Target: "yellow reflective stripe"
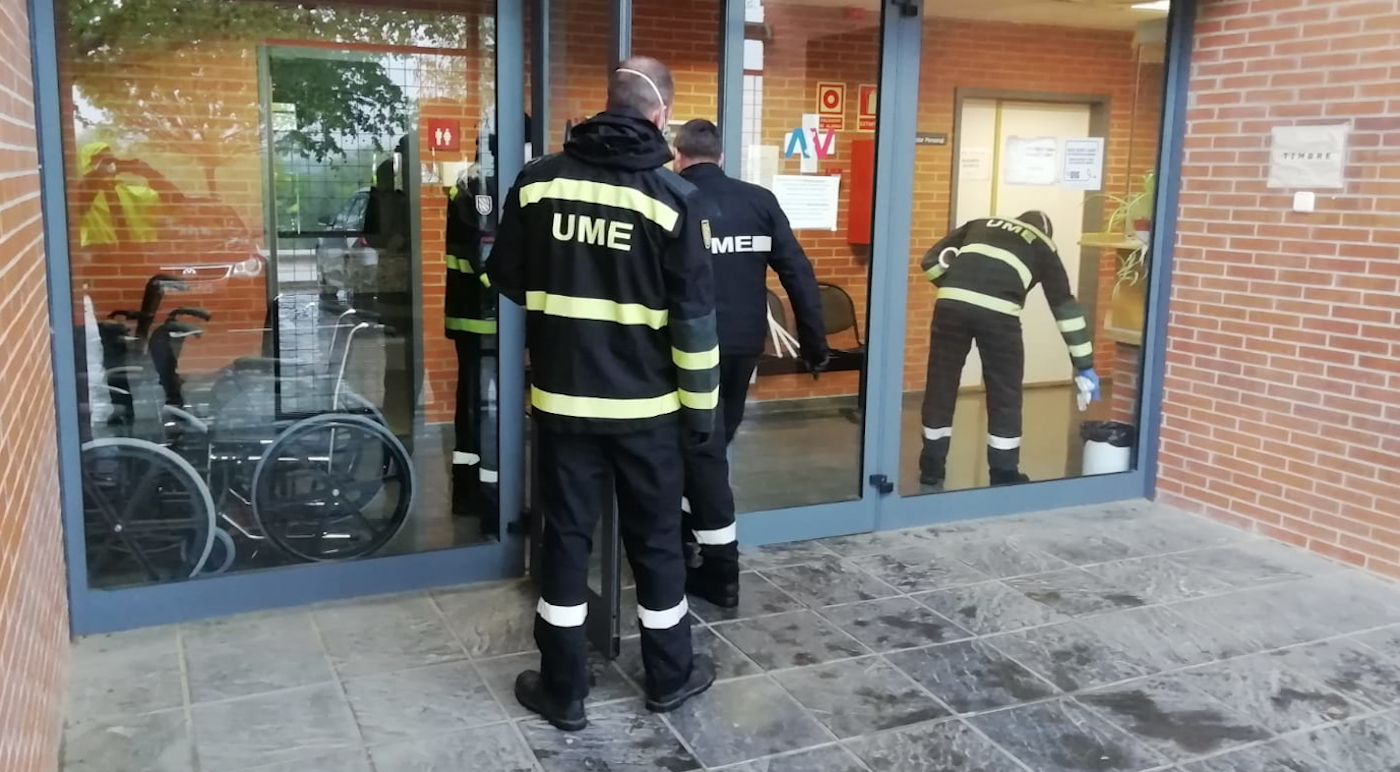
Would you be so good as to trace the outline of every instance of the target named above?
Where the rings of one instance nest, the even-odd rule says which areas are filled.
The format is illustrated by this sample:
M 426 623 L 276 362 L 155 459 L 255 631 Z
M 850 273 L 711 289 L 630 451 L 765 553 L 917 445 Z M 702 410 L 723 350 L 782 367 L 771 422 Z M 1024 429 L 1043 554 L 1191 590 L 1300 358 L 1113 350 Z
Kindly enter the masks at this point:
M 704 371 L 718 366 L 720 361 L 719 347 L 717 346 L 707 351 L 698 353 L 686 352 L 672 347 L 672 353 L 673 363 L 682 369 Z
M 1022 307 L 1012 302 L 969 290 L 942 287 L 936 297 L 940 300 L 953 300 L 980 307 L 996 312 L 1014 316 L 1020 316 Z
M 1059 252 L 1053 240 L 1039 229 L 1034 226 L 1019 220 L 1012 219 L 1011 221 L 1025 228 L 1030 231 L 1036 236 L 1048 244 L 1052 250 Z
M 638 213 L 669 231 L 675 229 L 680 214 L 672 207 L 633 188 L 592 181 L 562 178 L 527 184 L 520 191 L 520 206 L 525 207 L 548 198 L 625 209 Z
M 936 264 L 924 272 L 929 281 L 935 281 L 945 273 L 947 268 L 940 264 Z
M 1070 355 L 1075 358 L 1084 358 L 1093 355 L 1093 344 L 1090 342 L 1081 344 L 1068 346 L 1068 350 Z
M 538 409 L 556 415 L 581 418 L 616 419 L 639 419 L 652 418 L 676 412 L 680 407 L 682 399 L 674 392 L 653 398 L 621 399 L 576 396 L 557 394 L 531 386 L 531 403 Z
M 717 387 L 709 392 L 695 392 L 683 390 L 678 391 L 680 404 L 689 409 L 702 410 L 709 410 L 717 408 L 719 403 L 719 389 Z
M 445 317 L 445 326 L 448 330 L 486 335 L 495 334 L 497 330 L 497 322 L 493 320 L 487 320 L 452 317 Z
M 527 291 L 526 296 L 526 310 L 541 312 L 549 316 L 596 321 L 606 321 L 627 325 L 643 325 L 659 331 L 667 325 L 668 311 L 653 309 L 640 304 L 614 302 L 607 299 L 575 297 L 548 293 L 544 291 Z
M 446 265 L 449 270 L 455 270 L 464 273 L 471 274 L 475 273 L 470 261 L 448 254 L 446 257 Z
M 478 276 L 481 283 L 484 287 L 489 288 L 492 286 L 491 281 L 488 275 L 484 272 Z
M 1059 320 L 1057 322 L 1058 329 L 1063 333 L 1069 333 L 1084 330 L 1088 327 L 1085 318 L 1081 316 L 1069 319 Z
M 959 255 L 976 254 L 1000 261 L 1016 270 L 1021 279 L 1024 288 L 1029 289 L 1033 279 L 1029 267 L 1011 251 L 998 247 L 986 244 L 972 244 L 961 248 Z

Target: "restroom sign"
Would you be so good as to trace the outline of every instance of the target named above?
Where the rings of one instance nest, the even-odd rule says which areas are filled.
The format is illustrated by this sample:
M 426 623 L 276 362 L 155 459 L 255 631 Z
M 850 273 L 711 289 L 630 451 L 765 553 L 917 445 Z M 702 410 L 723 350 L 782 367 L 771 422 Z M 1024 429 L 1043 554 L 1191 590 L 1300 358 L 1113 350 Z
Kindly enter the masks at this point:
M 875 132 L 877 123 L 878 97 L 878 87 L 873 84 L 860 84 L 858 92 L 858 110 L 857 131 L 864 132 Z
M 460 149 L 460 124 L 456 121 L 444 119 L 427 119 L 426 124 L 429 146 L 432 151 L 456 151 Z
M 824 130 L 831 131 L 844 131 L 845 104 L 845 85 L 841 83 L 827 82 L 819 82 L 817 86 L 817 114 L 819 118 L 819 127 Z

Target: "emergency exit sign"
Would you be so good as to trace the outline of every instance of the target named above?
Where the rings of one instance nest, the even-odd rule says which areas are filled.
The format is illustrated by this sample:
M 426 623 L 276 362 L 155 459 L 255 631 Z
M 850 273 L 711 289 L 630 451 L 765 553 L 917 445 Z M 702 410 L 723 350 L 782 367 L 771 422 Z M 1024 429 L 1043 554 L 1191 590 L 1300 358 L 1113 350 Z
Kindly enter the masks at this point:
M 460 134 L 460 122 L 448 119 L 428 119 L 426 122 L 427 136 L 429 148 L 434 151 L 458 151 L 461 145 Z

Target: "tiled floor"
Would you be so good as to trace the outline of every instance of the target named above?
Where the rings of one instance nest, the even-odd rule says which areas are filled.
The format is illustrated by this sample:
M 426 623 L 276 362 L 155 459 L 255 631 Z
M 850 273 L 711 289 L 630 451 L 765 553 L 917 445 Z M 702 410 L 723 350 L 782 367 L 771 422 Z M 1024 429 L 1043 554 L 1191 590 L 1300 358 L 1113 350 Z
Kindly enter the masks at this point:
M 667 717 L 648 715 L 642 706 L 637 642 L 628 640 L 618 663 L 595 662 L 589 730 L 569 736 L 525 716 L 508 694 L 515 672 L 533 664 L 530 591 L 522 584 L 476 587 L 331 605 L 82 640 L 76 645 L 65 747 L 66 772 L 549 772 L 723 769 L 748 772 L 1379 772 L 1400 769 L 1400 590 L 1298 551 L 1147 504 L 1130 504 L 753 550 L 748 556 L 744 605 L 733 613 L 694 603 L 696 646 L 717 658 L 723 680 L 709 693 Z

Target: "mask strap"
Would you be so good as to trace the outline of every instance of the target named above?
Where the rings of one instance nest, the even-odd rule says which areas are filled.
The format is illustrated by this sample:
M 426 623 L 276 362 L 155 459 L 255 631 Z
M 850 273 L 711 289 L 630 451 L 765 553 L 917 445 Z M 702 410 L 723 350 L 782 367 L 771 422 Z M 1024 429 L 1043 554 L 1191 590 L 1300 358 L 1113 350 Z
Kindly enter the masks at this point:
M 617 68 L 617 72 L 625 73 L 637 76 L 644 80 L 652 89 L 659 103 L 663 110 L 667 107 L 666 102 L 655 82 L 648 76 L 642 72 L 633 69 L 625 68 Z

